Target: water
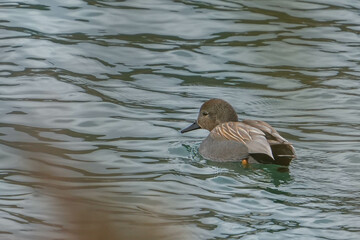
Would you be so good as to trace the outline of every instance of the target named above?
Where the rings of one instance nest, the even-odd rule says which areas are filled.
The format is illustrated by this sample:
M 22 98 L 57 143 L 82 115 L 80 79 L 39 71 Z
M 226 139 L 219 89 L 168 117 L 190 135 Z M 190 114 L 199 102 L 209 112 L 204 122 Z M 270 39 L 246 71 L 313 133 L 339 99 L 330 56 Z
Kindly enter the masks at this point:
M 0 239 L 67 239 L 65 231 L 75 224 L 85 223 L 86 231 L 92 231 L 90 216 L 99 224 L 91 210 L 98 209 L 126 234 L 140 228 L 138 239 L 150 239 L 142 234 L 144 222 L 165 239 L 359 239 L 360 225 L 359 183 L 360 115 L 360 1 L 238 1 L 234 0 L 202 1 L 179 0 L 117 1 L 49 1 L 32 0 L 0 2 L 0 160 Z M 182 135 L 178 132 L 196 118 L 198 109 L 203 102 L 214 97 L 223 98 L 234 106 L 240 118 L 261 119 L 273 125 L 296 147 L 297 157 L 287 171 L 276 166 L 256 165 L 248 169 L 234 163 L 214 163 L 201 158 L 197 151 L 200 142 L 208 133 L 202 130 Z M 86 210 L 77 215 L 75 202 Z M 66 196 L 74 197 L 74 201 L 66 200 Z

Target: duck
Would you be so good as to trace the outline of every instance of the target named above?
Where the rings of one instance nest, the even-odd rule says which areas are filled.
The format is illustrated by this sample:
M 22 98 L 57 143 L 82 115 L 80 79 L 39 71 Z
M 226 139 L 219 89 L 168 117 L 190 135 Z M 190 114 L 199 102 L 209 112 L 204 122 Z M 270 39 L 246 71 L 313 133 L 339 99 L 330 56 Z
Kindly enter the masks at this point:
M 240 162 L 244 165 L 255 163 L 268 164 L 275 164 L 285 166 L 289 166 L 290 162 L 296 157 L 293 145 L 283 137 L 268 123 L 260 120 L 254 120 L 246 119 L 239 122 L 237 114 L 233 107 L 225 100 L 214 98 L 203 103 L 199 111 L 197 119 L 193 124 L 181 130 L 181 134 L 198 129 L 207 129 L 210 133 L 201 143 L 199 149 L 200 155 L 206 159 L 219 162 Z

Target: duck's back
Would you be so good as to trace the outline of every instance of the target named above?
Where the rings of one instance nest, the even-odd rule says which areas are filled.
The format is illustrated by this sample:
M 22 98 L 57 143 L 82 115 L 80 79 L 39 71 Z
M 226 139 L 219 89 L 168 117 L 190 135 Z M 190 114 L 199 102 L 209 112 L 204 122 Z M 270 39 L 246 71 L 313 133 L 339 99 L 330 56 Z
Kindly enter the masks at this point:
M 209 135 L 202 143 L 199 150 L 201 155 L 206 158 L 215 161 L 240 161 L 243 159 L 256 156 L 257 161 L 265 163 L 274 163 L 274 160 L 272 156 L 272 151 L 264 133 L 260 130 L 244 123 L 240 122 L 227 122 L 217 126 L 211 131 Z
M 213 129 L 205 140 L 201 143 L 199 151 L 202 156 L 210 160 L 217 161 L 240 161 L 243 159 L 253 159 L 261 163 L 272 163 L 286 166 L 290 164 L 291 160 L 295 158 L 295 151 L 291 144 L 276 131 L 272 126 L 265 122 L 256 120 L 245 120 L 241 122 L 228 122 L 218 125 Z

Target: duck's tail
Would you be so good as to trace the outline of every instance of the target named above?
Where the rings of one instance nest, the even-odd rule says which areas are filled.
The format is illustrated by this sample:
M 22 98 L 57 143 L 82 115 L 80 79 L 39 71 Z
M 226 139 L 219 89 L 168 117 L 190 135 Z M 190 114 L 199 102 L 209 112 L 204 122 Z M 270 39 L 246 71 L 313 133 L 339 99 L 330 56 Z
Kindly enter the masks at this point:
M 271 148 L 272 152 L 275 162 L 275 164 L 281 165 L 288 166 L 293 159 L 296 158 L 295 151 L 295 150 L 291 144 L 287 142 L 286 143 L 282 143 L 276 144 L 271 145 Z

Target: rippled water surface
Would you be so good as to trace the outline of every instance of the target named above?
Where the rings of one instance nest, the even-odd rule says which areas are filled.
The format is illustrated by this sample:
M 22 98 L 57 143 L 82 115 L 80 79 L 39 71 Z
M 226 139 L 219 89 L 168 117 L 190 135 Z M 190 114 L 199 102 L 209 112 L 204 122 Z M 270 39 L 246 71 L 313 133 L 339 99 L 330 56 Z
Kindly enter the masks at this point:
M 105 209 L 112 222 L 130 226 L 123 231 L 130 231 L 144 220 L 154 228 L 167 229 L 159 238 L 173 239 L 359 239 L 360 235 L 360 157 L 360 2 L 351 0 L 286 1 L 240 1 L 150 0 L 106 1 L 74 0 L 50 1 L 32 0 L 22 1 L 0 1 L 0 239 L 64 239 L 68 223 L 62 215 L 71 215 L 74 209 L 72 202 L 61 203 L 60 196 L 78 196 L 93 209 Z M 197 151 L 200 142 L 208 133 L 202 130 L 182 135 L 178 132 L 196 118 L 198 109 L 203 102 L 214 97 L 225 99 L 234 106 L 240 118 L 265 120 L 278 129 L 296 148 L 297 156 L 287 171 L 271 165 L 254 165 L 249 168 L 233 163 L 214 163 L 201 158 Z M 128 220 L 137 215 L 142 220 Z

